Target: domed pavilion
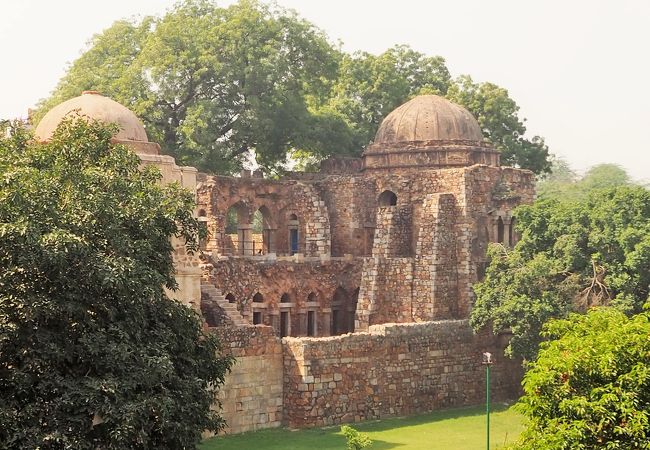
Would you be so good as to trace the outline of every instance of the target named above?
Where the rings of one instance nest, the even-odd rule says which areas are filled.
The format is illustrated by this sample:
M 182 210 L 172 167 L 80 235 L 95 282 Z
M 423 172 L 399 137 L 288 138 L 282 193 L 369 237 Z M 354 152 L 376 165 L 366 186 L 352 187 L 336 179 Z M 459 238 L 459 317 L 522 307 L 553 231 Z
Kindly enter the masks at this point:
M 112 142 L 125 145 L 132 149 L 138 156 L 143 165 L 154 165 L 161 171 L 161 183 L 177 183 L 192 192 L 196 192 L 196 169 L 192 167 L 177 166 L 173 157 L 160 154 L 160 147 L 157 143 L 149 142 L 145 128 L 141 120 L 127 107 L 95 91 L 83 91 L 81 95 L 65 101 L 48 111 L 35 128 L 35 139 L 44 142 L 50 140 L 57 127 L 67 118 L 79 118 L 117 125 L 119 131 L 112 137 Z M 176 272 L 176 278 L 179 288 L 176 292 L 169 292 L 170 297 L 176 298 L 198 310 L 200 301 L 200 272 L 196 255 L 187 254 L 184 244 L 176 237 L 171 239 L 174 247 L 174 260 Z
M 390 113 L 382 122 L 377 132 L 373 143 L 368 146 L 363 154 L 365 170 L 371 170 L 422 167 L 439 168 L 464 167 L 479 164 L 499 166 L 499 153 L 484 140 L 479 124 L 473 116 L 464 108 L 442 97 L 435 95 L 421 95 L 403 104 Z
M 137 154 L 159 155 L 160 148 L 158 144 L 149 142 L 143 123 L 130 109 L 96 91 L 83 91 L 81 95 L 63 102 L 48 111 L 38 124 L 35 130 L 35 137 L 41 141 L 48 141 L 61 121 L 67 118 L 79 117 L 118 125 L 118 131 L 113 138 L 113 142 L 129 145 Z

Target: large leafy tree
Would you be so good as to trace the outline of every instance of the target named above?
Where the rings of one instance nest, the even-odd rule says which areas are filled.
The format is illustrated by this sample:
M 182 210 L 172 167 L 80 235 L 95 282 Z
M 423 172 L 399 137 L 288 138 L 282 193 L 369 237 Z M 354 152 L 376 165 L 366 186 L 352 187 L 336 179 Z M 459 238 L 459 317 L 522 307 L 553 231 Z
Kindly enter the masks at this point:
M 164 287 L 175 289 L 171 236 L 186 240 L 189 250 L 195 249 L 200 226 L 192 216 L 193 197 L 177 185 L 159 185 L 160 175 L 154 167 L 139 168 L 139 158 L 125 147 L 109 142 L 115 129 L 94 123 L 73 120 L 62 123 L 48 144 L 34 143 L 26 133 L 18 131 L 12 137 L 0 139 L 0 338 L 0 448 L 55 449 L 193 448 L 205 429 L 218 430 L 224 423 L 211 409 L 215 393 L 232 361 L 218 355 L 218 344 L 214 337 L 205 333 L 197 313 L 166 295 Z
M 490 82 L 476 83 L 467 75 L 459 77 L 450 87 L 446 96 L 451 100 L 467 108 L 477 119 L 485 137 L 489 141 L 501 152 L 501 164 L 532 170 L 536 174 L 550 173 L 551 165 L 549 152 L 543 138 L 536 136 L 529 138 L 525 137 L 526 129 L 523 119 L 519 117 L 519 107 L 514 100 L 510 98 L 507 90 Z
M 452 79 L 442 57 L 429 57 L 406 46 L 396 46 L 379 55 L 362 52 L 344 56 L 341 62 L 337 81 L 332 90 L 332 95 L 327 106 L 341 115 L 349 126 L 353 137 L 349 142 L 350 146 L 347 151 L 352 154 L 360 154 L 361 150 L 372 140 L 383 118 L 400 105 L 418 94 L 429 93 L 445 95 Z
M 536 136 L 531 139 L 525 138 L 526 128 L 523 120 L 519 116 L 519 107 L 506 90 L 492 83 L 475 83 L 468 75 L 452 80 L 443 58 L 427 56 L 406 46 L 396 46 L 377 56 L 363 52 L 344 56 L 340 66 L 338 80 L 334 86 L 328 107 L 343 115 L 353 135 L 348 152 L 356 155 L 373 139 L 379 125 L 385 116 L 398 106 L 417 95 L 434 94 L 444 96 L 468 109 L 477 119 L 486 139 L 501 151 L 503 164 L 529 169 L 536 173 L 549 173 L 550 165 L 548 149 L 542 138 Z
M 531 359 L 535 356 L 540 339 L 540 331 L 544 323 L 551 318 L 565 317 L 570 311 L 584 311 L 591 306 L 612 305 L 628 313 L 637 313 L 649 298 L 650 282 L 650 191 L 640 186 L 622 186 L 615 188 L 591 191 L 585 200 L 542 199 L 529 206 L 523 206 L 516 210 L 516 224 L 522 238 L 512 250 L 498 245 L 491 246 L 489 251 L 490 263 L 483 281 L 475 285 L 476 303 L 471 315 L 472 325 L 477 329 L 490 325 L 496 332 L 510 330 L 513 334 L 509 349 L 512 354 Z
M 329 116 L 315 113 L 313 108 L 322 102 L 336 73 L 338 54 L 320 31 L 291 12 L 252 0 L 243 0 L 227 8 L 220 8 L 210 1 L 189 0 L 179 4 L 159 19 L 147 18 L 140 23 L 118 22 L 94 38 L 88 50 L 74 62 L 50 98 L 40 106 L 40 114 L 62 100 L 78 95 L 82 90 L 96 89 L 133 109 L 145 122 L 149 136 L 183 164 L 190 164 L 206 171 L 230 172 L 237 169 L 253 150 L 260 165 L 271 168 L 285 160 L 288 149 L 298 147 L 322 146 L 313 128 L 336 126 Z
M 516 449 L 549 449 L 566 450 L 603 448 L 614 449 L 646 449 L 650 440 L 650 330 L 649 314 L 643 313 L 629 318 L 623 313 L 612 308 L 599 308 L 582 315 L 572 314 L 568 319 L 553 321 L 545 326 L 544 334 L 549 340 L 543 344 L 538 357 L 524 377 L 524 394 L 518 406 L 529 420 Z
M 332 155 L 359 155 L 373 138 L 382 119 L 395 108 L 416 95 L 433 93 L 443 95 L 467 108 L 477 117 L 487 139 L 502 151 L 502 162 L 543 173 L 549 170 L 548 150 L 541 138 L 525 139 L 526 127 L 518 115 L 519 108 L 504 89 L 490 83 L 475 83 L 467 76 L 452 80 L 443 58 L 427 56 L 406 46 L 396 46 L 378 55 L 362 52 L 343 54 L 331 45 L 325 35 L 311 24 L 289 11 L 252 0 L 242 0 L 227 8 L 220 8 L 208 0 L 185 0 L 159 19 L 147 18 L 138 23 L 119 21 L 93 39 L 88 50 L 72 64 L 50 98 L 41 103 L 35 117 L 36 121 L 51 107 L 86 90 L 98 90 L 133 109 L 145 122 L 150 138 L 183 163 L 193 165 L 204 171 L 228 173 L 239 168 L 253 150 L 257 163 L 268 169 L 277 169 L 286 161 L 288 152 L 294 152 L 294 158 L 315 162 Z
M 538 198 L 548 198 L 555 197 L 560 198 L 567 195 L 574 187 L 579 176 L 576 173 L 565 159 L 553 156 L 551 159 L 551 165 L 550 172 L 538 177 L 536 188 Z
M 554 159 L 552 162 L 552 173 L 545 176 L 537 183 L 537 190 L 539 198 L 547 198 L 583 200 L 593 191 L 597 189 L 602 189 L 635 184 L 624 169 L 615 164 L 601 164 L 591 167 L 580 179 L 563 159 Z

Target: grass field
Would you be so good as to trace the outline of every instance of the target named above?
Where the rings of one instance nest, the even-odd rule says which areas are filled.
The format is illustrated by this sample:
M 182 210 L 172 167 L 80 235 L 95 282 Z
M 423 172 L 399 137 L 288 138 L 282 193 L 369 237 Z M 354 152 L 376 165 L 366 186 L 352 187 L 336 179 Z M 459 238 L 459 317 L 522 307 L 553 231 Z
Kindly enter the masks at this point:
M 483 407 L 474 407 L 441 411 L 413 417 L 391 419 L 355 424 L 350 424 L 355 428 L 369 435 L 374 442 L 370 450 L 436 450 L 465 450 L 484 449 L 486 441 L 485 411 Z M 199 448 L 203 450 L 252 450 L 257 449 L 280 450 L 342 450 L 346 448 L 345 439 L 340 433 L 340 426 L 321 429 L 313 429 L 294 431 L 283 429 L 276 429 L 215 438 L 205 441 Z M 509 407 L 493 405 L 491 416 L 491 448 L 497 448 L 515 440 L 523 429 L 523 417 Z

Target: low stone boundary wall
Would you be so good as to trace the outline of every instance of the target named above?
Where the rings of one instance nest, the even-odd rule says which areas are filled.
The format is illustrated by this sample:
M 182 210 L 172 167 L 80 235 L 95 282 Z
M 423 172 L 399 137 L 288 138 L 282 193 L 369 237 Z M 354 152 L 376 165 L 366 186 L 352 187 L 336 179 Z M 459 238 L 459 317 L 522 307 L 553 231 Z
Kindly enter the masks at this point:
M 237 433 L 282 426 L 283 394 L 283 369 L 282 346 L 271 327 L 259 325 L 240 327 L 220 327 L 211 329 L 218 335 L 224 351 L 236 357 L 231 373 L 226 376 L 225 382 L 218 393 L 221 404 L 221 414 L 228 424 L 225 433 Z
M 387 324 L 371 326 L 368 332 L 321 338 L 283 338 L 284 372 L 284 424 L 296 428 L 320 426 L 420 413 L 446 407 L 480 404 L 485 400 L 485 368 L 481 364 L 481 354 L 488 350 L 493 356 L 491 393 L 494 401 L 514 397 L 518 394 L 522 372 L 520 362 L 507 359 L 502 355 L 506 340 L 487 334 L 474 335 L 466 319 L 412 324 Z

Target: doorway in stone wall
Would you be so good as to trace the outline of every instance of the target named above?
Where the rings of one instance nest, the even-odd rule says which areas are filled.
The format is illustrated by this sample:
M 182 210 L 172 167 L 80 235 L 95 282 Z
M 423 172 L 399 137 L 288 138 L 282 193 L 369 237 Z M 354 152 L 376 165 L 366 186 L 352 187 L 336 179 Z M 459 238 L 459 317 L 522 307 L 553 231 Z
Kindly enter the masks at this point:
M 356 302 L 352 302 L 349 294 L 343 287 L 339 286 L 334 293 L 331 305 L 331 335 L 338 335 L 353 332 L 354 328 L 354 312 L 356 309 Z
M 356 309 L 357 307 L 360 288 L 356 288 L 352 295 L 349 303 L 347 309 L 347 332 L 353 333 L 355 330 L 355 323 Z
M 288 311 L 284 311 L 280 313 L 280 337 L 284 337 L 289 336 L 290 332 L 289 319 L 289 313 Z
M 307 316 L 307 336 L 312 337 L 316 336 L 317 332 L 316 327 L 316 312 L 314 311 L 308 311 Z
M 226 213 L 222 247 L 224 255 L 240 255 L 251 254 L 250 249 L 247 244 L 251 239 L 251 226 L 249 223 L 249 211 L 247 205 L 240 201 L 230 206 Z
M 290 229 L 290 251 L 291 255 L 298 253 L 298 230 L 296 229 Z
M 504 243 L 504 234 L 505 236 L 504 229 L 504 222 L 500 215 L 497 220 L 497 242 L 500 243 Z
M 275 251 L 273 239 L 274 232 L 273 221 L 270 209 L 265 206 L 261 206 L 253 215 L 253 220 L 252 227 L 254 246 L 254 254 L 257 255 L 267 254 Z
M 341 326 L 341 311 L 338 309 L 334 309 L 333 307 L 332 312 L 332 316 L 331 329 L 330 334 L 333 336 L 337 336 L 335 335 L 341 334 L 339 330 Z
M 257 325 L 262 324 L 263 320 L 262 317 L 262 312 L 260 311 L 254 311 L 253 314 L 253 325 Z
M 289 241 L 289 251 L 290 255 L 295 255 L 293 254 L 299 253 L 299 239 L 298 226 L 299 222 L 296 214 L 291 214 L 288 221 Z
M 379 196 L 377 200 L 378 205 L 381 207 L 393 206 L 397 205 L 397 195 L 393 192 L 389 190 L 384 190 Z

